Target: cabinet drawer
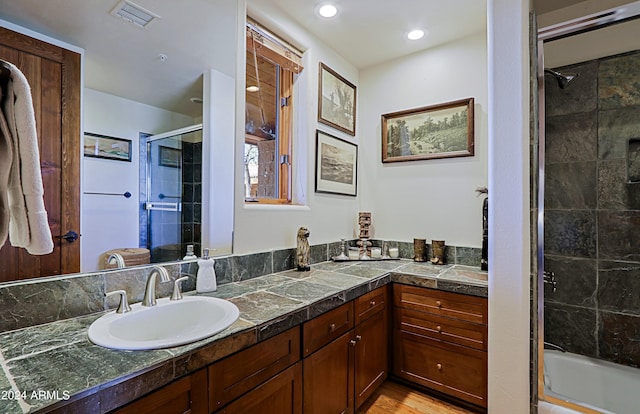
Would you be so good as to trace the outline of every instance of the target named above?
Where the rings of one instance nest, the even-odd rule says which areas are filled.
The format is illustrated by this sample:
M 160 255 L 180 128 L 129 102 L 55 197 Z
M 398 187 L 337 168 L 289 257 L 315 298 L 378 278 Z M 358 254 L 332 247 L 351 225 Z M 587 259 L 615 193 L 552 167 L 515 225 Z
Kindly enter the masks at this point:
M 350 302 L 323 314 L 303 324 L 303 355 L 307 356 L 326 344 L 337 338 L 354 327 L 354 319 L 353 302 Z
M 213 364 L 209 367 L 210 389 L 210 408 L 215 410 L 250 390 L 291 365 L 300 359 L 300 333 L 297 326 L 274 337 L 264 341 Z
M 400 377 L 416 383 L 479 405 L 486 407 L 487 381 L 487 352 L 445 343 L 404 331 L 396 332 L 396 352 L 394 364 L 394 374 Z
M 433 314 L 395 307 L 394 310 L 395 329 L 409 332 L 439 340 L 445 341 L 477 349 L 487 350 L 487 326 L 468 322 L 457 319 L 449 318 Z
M 384 286 L 359 297 L 360 298 L 355 299 L 355 323 L 358 324 L 365 320 L 376 313 L 385 309 L 388 301 L 387 288 L 388 287 Z
M 299 362 L 272 378 L 220 410 L 218 414 L 263 414 L 267 413 L 290 414 L 302 414 L 302 363 Z
M 446 317 L 455 318 L 466 321 L 481 324 L 487 324 L 487 300 L 484 298 L 461 294 L 441 291 L 426 288 L 396 284 L 394 286 L 394 304 L 395 306 Z

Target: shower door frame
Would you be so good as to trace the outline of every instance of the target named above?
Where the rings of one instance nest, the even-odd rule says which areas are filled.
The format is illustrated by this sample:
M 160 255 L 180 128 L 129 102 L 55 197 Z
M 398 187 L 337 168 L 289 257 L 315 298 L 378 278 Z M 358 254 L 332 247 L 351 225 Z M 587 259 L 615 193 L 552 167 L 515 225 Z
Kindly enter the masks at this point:
M 194 132 L 203 130 L 203 123 L 196 124 L 157 134 L 146 137 L 144 144 L 147 148 L 146 152 L 145 169 L 146 198 L 144 202 L 144 208 L 146 212 L 146 224 L 147 228 L 146 235 L 146 240 L 147 244 L 145 247 L 151 250 L 151 235 L 150 222 L 151 210 L 146 208 L 146 203 L 150 202 L 149 197 L 151 193 L 151 169 L 149 145 L 154 141 L 187 134 Z
M 599 414 L 600 412 L 581 405 L 544 394 L 544 210 L 545 150 L 545 124 L 546 120 L 545 107 L 544 62 L 544 43 L 572 36 L 640 18 L 640 0 L 628 4 L 538 29 L 537 44 L 537 74 L 538 112 L 538 149 L 537 156 L 538 160 L 537 199 L 536 235 L 537 285 L 538 320 L 537 327 L 537 378 L 538 400 L 569 408 L 581 412 Z

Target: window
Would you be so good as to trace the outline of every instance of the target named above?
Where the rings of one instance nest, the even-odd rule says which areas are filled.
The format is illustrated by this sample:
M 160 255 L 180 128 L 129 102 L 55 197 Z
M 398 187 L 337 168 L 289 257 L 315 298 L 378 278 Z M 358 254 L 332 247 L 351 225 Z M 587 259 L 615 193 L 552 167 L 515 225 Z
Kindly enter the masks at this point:
M 293 93 L 296 79 L 303 68 L 301 64 L 301 53 L 265 30 L 252 20 L 248 18 L 246 32 L 247 39 L 246 62 L 245 146 L 244 157 L 245 175 L 245 201 L 283 204 L 291 202 L 292 163 L 292 126 L 294 111 Z

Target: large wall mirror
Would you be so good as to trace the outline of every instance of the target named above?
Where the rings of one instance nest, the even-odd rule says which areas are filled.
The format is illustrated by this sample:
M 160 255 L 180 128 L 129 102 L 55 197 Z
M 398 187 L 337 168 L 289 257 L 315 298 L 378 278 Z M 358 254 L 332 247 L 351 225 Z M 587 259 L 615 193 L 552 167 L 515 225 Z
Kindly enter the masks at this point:
M 211 182 L 213 140 L 233 140 L 233 116 L 223 115 L 231 124 L 224 127 L 225 134 L 214 133 L 210 124 L 217 105 L 211 91 L 217 78 L 234 85 L 236 74 L 238 5 L 234 2 L 219 0 L 192 0 L 187 11 L 179 2 L 160 0 L 89 2 L 81 0 L 0 0 L 0 20 L 84 49 L 82 101 L 83 101 L 81 183 L 81 224 L 78 230 L 82 273 L 118 266 L 118 260 L 107 261 L 110 254 L 116 252 L 133 264 L 171 261 L 184 258 L 188 245 L 193 245 L 197 256 L 203 247 L 210 247 L 213 255 L 231 253 L 231 227 L 220 228 L 208 220 L 214 210 L 208 205 L 209 189 L 216 187 Z M 235 104 L 232 100 L 227 103 L 233 114 Z M 232 217 L 225 217 L 225 222 L 232 223 Z M 207 234 L 215 234 L 215 241 Z

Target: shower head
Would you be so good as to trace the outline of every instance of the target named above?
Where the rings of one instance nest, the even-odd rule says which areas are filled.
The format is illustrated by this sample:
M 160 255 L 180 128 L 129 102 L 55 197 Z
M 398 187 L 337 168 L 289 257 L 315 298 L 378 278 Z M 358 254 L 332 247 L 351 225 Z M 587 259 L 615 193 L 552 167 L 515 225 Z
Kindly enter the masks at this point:
M 579 73 L 565 74 L 549 69 L 545 69 L 544 72 L 553 76 L 556 80 L 560 89 L 565 89 L 575 78 L 579 76 Z

